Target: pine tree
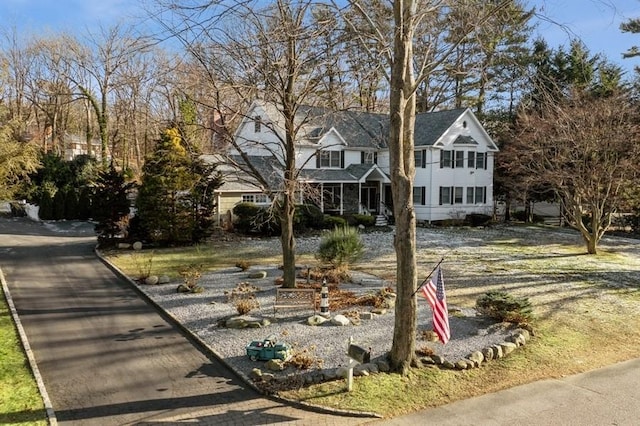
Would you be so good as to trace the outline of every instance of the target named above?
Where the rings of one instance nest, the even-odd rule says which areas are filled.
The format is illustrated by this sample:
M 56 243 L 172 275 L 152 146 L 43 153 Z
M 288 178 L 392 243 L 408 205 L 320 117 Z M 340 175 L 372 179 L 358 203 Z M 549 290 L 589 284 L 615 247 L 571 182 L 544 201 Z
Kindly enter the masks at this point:
M 178 129 L 174 127 L 165 130 L 153 154 L 144 164 L 142 182 L 136 203 L 139 219 L 154 241 L 164 244 L 182 244 L 196 242 L 209 235 L 213 224 L 213 190 L 220 185 L 220 179 L 213 173 L 213 169 L 199 160 L 197 151 L 190 152 Z

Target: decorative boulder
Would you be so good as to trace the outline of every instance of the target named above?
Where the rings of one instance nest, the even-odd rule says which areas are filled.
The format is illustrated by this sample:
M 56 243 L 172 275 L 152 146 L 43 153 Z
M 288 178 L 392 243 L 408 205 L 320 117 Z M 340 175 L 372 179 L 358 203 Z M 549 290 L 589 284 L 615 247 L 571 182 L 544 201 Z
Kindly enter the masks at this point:
M 137 241 L 133 243 L 132 248 L 137 251 L 137 250 L 141 250 L 143 246 L 142 243 L 143 242 Z
M 345 326 L 350 324 L 351 322 L 348 318 L 343 315 L 338 314 L 331 319 L 331 323 L 335 325 L 341 326 Z
M 144 283 L 148 285 L 157 285 L 159 282 L 159 277 L 154 275 L 148 276 L 150 277 L 145 278 Z
M 307 321 L 308 325 L 315 326 L 320 325 L 328 321 L 328 319 L 320 315 L 316 314 L 308 318 Z
M 248 276 L 249 279 L 262 279 L 267 277 L 267 272 L 265 271 L 259 271 L 251 273 Z

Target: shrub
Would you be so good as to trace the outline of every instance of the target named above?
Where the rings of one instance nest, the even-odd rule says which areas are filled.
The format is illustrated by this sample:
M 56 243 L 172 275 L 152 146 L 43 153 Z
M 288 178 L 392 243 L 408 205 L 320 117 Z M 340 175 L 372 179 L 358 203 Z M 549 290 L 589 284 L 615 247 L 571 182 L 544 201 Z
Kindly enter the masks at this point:
M 526 298 L 517 298 L 505 292 L 499 291 L 491 291 L 479 297 L 476 302 L 476 309 L 481 313 L 487 315 L 500 321 L 516 323 L 528 323 L 533 317 L 531 302 Z
M 524 210 L 519 210 L 512 213 L 511 216 L 513 219 L 524 222 L 527 220 L 526 213 Z M 532 217 L 532 222 L 535 223 L 544 223 L 544 217 L 539 215 L 533 214 Z
M 338 227 L 345 227 L 347 226 L 347 222 L 344 218 L 336 216 L 330 216 L 326 215 L 328 216 L 324 216 L 324 228 L 327 229 L 332 229 Z
M 193 264 L 189 265 L 179 272 L 183 278 L 184 282 L 178 286 L 177 291 L 181 293 L 200 293 L 204 291 L 203 287 L 198 285 L 198 282 L 201 277 L 202 273 L 202 265 L 197 265 Z
M 236 268 L 237 267 L 243 271 L 244 271 L 248 270 L 250 266 L 250 262 L 246 260 L 241 260 L 235 263 Z
M 492 220 L 491 216 L 485 214 L 477 213 L 470 213 L 472 214 L 467 214 L 465 218 L 465 222 L 469 225 L 474 227 L 481 226 L 485 226 L 489 224 Z
M 375 225 L 375 217 L 370 215 L 358 214 L 351 215 L 356 226 L 361 225 L 365 227 L 370 227 Z
M 246 282 L 238 283 L 235 289 L 231 290 L 231 292 L 226 291 L 224 293 L 227 297 L 228 302 L 232 304 L 237 309 L 238 314 L 243 315 L 247 314 L 251 311 L 260 307 L 259 303 L 254 293 L 259 290 L 258 287 L 252 285 Z
M 293 352 L 291 357 L 286 363 L 287 366 L 291 366 L 299 370 L 306 370 L 316 366 L 317 368 L 321 368 L 323 364 L 323 360 L 317 357 L 315 354 L 316 347 L 312 345 L 309 349 L 305 348 L 301 349 L 296 347 L 293 348 Z
M 337 227 L 332 231 L 327 232 L 321 240 L 319 250 L 317 257 L 323 262 L 333 265 L 334 267 L 348 269 L 348 266 L 358 260 L 363 255 L 364 247 L 357 229 L 345 226 L 341 227 Z
M 304 204 L 296 206 L 296 216 L 297 214 L 296 224 L 301 228 L 318 229 L 322 229 L 324 226 L 324 213 L 320 209 L 320 208 L 312 204 Z

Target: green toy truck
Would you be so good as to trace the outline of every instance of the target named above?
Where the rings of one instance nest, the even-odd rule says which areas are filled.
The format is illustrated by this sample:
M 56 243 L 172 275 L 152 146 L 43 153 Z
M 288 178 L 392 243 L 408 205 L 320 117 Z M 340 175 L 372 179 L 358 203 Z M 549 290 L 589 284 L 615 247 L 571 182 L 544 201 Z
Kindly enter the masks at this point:
M 253 341 L 248 345 L 246 347 L 247 356 L 253 361 L 262 360 L 260 361 L 265 361 L 273 359 L 279 359 L 286 361 L 291 355 L 291 347 L 286 343 L 278 343 L 276 338 L 273 334 L 262 341 Z

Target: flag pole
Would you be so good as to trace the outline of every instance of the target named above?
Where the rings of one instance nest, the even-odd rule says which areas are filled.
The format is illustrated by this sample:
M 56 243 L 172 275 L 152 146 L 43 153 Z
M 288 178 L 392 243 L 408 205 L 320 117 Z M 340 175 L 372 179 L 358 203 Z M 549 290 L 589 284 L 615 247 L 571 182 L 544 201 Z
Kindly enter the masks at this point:
M 438 263 L 436 265 L 425 279 L 420 286 L 418 286 L 416 290 L 412 293 L 411 297 L 413 297 L 427 282 L 432 275 L 441 264 L 444 260 L 444 257 L 442 257 Z

